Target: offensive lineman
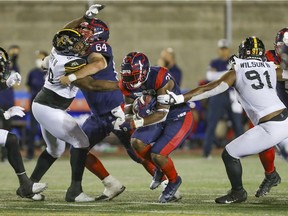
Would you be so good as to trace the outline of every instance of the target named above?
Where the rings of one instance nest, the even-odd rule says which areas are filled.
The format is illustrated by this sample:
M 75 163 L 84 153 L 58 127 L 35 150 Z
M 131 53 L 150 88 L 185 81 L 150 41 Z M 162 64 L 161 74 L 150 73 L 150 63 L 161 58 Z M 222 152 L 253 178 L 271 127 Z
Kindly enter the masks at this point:
M 261 40 L 255 37 L 248 37 L 239 45 L 239 58 L 234 57 L 235 64 L 233 68 L 219 79 L 206 85 L 197 88 L 183 95 L 176 95 L 170 92 L 166 95 L 158 96 L 158 102 L 162 104 L 178 104 L 187 101 L 201 100 L 221 93 L 225 91 L 232 85 L 237 91 L 239 101 L 254 125 L 255 126 L 239 137 L 235 139 L 226 146 L 222 154 L 222 158 L 226 168 L 226 171 L 232 187 L 228 194 L 215 199 L 215 203 L 225 204 L 241 202 L 247 200 L 247 193 L 243 187 L 242 182 L 242 170 L 240 158 L 250 155 L 259 153 L 274 146 L 284 140 L 288 137 L 287 131 L 288 123 L 288 112 L 285 106 L 278 97 L 276 91 L 276 86 L 277 76 L 283 72 L 278 69 L 276 74 L 276 67 L 274 63 L 265 61 L 265 47 Z
M 20 196 L 31 196 L 35 193 L 39 193 L 45 190 L 48 184 L 44 183 L 35 183 L 29 179 L 26 173 L 20 152 L 19 143 L 18 145 L 18 140 L 15 134 L 13 134 L 6 130 L 0 129 L 0 145 L 5 146 L 6 150 L 7 148 L 8 160 L 10 164 L 13 168 L 18 178 L 20 186 L 19 189 L 21 192 Z M 9 58 L 7 53 L 4 49 L 0 47 L 0 89 L 4 89 L 9 88 L 16 84 L 20 85 L 21 79 L 21 75 L 14 71 L 10 71 L 10 63 Z M 18 116 L 23 117 L 25 114 L 22 107 L 17 106 L 13 106 L 6 111 L 0 109 L 0 115 L 3 115 L 6 120 L 7 120 L 14 116 Z

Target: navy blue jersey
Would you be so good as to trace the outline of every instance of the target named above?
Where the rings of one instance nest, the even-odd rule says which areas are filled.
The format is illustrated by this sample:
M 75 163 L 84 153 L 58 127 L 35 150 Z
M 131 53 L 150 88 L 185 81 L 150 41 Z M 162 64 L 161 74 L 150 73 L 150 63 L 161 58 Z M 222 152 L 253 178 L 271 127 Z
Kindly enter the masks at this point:
M 112 91 L 99 92 L 88 91 L 82 90 L 82 91 L 91 110 L 95 115 L 102 115 L 110 112 L 114 108 L 118 106 L 123 103 L 124 103 L 123 96 L 120 90 Z M 108 43 L 101 41 L 94 43 L 90 48 L 90 53 L 93 52 L 102 54 L 105 58 L 107 62 L 107 66 L 106 68 L 91 76 L 94 80 L 104 80 L 117 81 L 117 73 L 114 66 L 113 55 L 111 46 Z
M 218 73 L 219 72 L 227 71 L 227 67 L 229 63 L 229 59 L 227 60 L 223 60 L 219 58 L 217 59 L 215 59 L 210 62 L 210 67 L 215 69 Z
M 276 88 L 277 90 L 277 94 L 286 107 L 288 107 L 288 82 L 286 81 L 278 81 L 277 84 Z M 266 55 L 267 61 L 271 61 L 275 63 L 273 64 L 280 65 L 280 60 L 277 55 L 275 51 L 276 50 L 267 50 L 265 54 Z
M 30 89 L 29 88 L 31 95 L 31 100 L 33 100 L 41 89 L 42 89 L 43 86 L 45 81 L 45 77 L 46 73 L 41 69 L 36 67 L 37 68 L 32 69 L 28 74 L 28 78 L 27 79 L 26 84 Z
M 142 91 L 147 90 L 155 90 L 155 92 L 160 89 L 164 87 L 168 82 L 169 80 L 173 80 L 174 84 L 174 86 L 172 90 L 170 90 L 176 94 L 181 94 L 180 88 L 179 87 L 172 76 L 171 76 L 169 72 L 166 68 L 162 67 L 154 66 L 156 67 L 150 67 L 150 71 L 146 82 L 142 84 L 140 88 L 133 90 L 128 90 L 123 83 L 121 79 L 120 84 L 120 88 L 123 94 L 128 97 L 133 98 L 134 100 L 138 97 L 142 95 Z M 177 105 L 171 107 L 169 113 L 167 117 L 167 119 L 174 119 L 180 117 L 185 113 L 189 111 L 190 111 L 190 107 L 185 103 Z

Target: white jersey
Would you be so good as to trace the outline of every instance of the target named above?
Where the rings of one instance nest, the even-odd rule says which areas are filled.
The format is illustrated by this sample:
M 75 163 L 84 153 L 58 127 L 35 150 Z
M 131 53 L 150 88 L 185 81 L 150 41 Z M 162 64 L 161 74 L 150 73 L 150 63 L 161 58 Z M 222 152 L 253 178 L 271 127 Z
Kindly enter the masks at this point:
M 237 92 L 239 101 L 246 112 L 246 113 L 254 125 L 257 125 L 260 119 L 265 116 L 278 110 L 286 108 L 277 95 L 276 90 L 276 83 L 277 79 L 276 74 L 276 65 L 272 62 L 266 62 L 255 60 L 246 60 L 235 58 L 235 63 L 234 68 L 236 72 L 236 79 L 235 88 Z
M 82 62 L 86 60 L 84 60 L 78 57 L 72 56 L 67 56 L 61 55 L 56 52 L 55 48 L 52 48 L 49 58 L 49 62 L 48 75 L 46 78 L 45 82 L 44 87 L 51 90 L 57 94 L 63 97 L 68 98 L 73 98 L 77 95 L 78 88 L 72 84 L 68 86 L 65 86 L 61 84 L 59 78 L 66 74 L 68 67 L 68 70 L 72 68 L 76 68 L 82 65 L 83 66 Z M 80 61 L 81 63 L 78 62 Z

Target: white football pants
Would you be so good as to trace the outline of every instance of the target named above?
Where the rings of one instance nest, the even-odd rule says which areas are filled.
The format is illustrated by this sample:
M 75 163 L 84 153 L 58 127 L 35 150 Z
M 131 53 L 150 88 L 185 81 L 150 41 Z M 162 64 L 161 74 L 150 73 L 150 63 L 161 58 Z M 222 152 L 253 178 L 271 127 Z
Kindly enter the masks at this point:
M 50 155 L 56 158 L 60 157 L 63 153 L 65 149 L 65 142 L 69 143 L 75 148 L 85 148 L 89 146 L 89 142 L 88 138 L 81 128 L 77 123 L 73 117 L 69 115 L 66 111 L 59 109 L 52 108 L 48 106 L 33 102 L 32 105 L 32 111 L 35 118 L 39 123 L 41 127 L 42 134 L 47 146 L 47 150 Z
M 242 157 L 259 153 L 274 146 L 284 140 L 288 137 L 287 128 L 288 130 L 288 118 L 283 121 L 270 121 L 257 125 L 246 132 L 237 138 L 232 141 L 225 147 L 228 153 L 233 157 L 238 159 Z

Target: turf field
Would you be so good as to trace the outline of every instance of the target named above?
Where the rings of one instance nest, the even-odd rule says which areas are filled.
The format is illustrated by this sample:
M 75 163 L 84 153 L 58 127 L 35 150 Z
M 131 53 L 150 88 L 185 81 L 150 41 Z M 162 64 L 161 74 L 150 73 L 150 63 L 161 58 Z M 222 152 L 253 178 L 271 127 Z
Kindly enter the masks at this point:
M 68 158 L 64 158 L 56 162 L 46 175 L 42 181 L 49 182 L 49 188 L 45 191 L 46 201 L 42 202 L 35 202 L 18 198 L 15 193 L 18 184 L 11 168 L 7 162 L 0 164 L 0 177 L 1 181 L 0 200 L 0 215 L 68 215 L 95 215 L 99 216 L 114 215 L 163 215 L 167 216 L 190 215 L 248 215 L 252 216 L 257 215 L 288 215 L 288 174 L 287 170 L 288 166 L 284 161 L 279 158 L 276 159 L 277 168 L 282 178 L 282 184 L 274 188 L 268 196 L 260 199 L 254 197 L 254 192 L 257 188 L 263 177 L 263 172 L 259 161 L 257 157 L 250 157 L 243 160 L 244 176 L 244 181 L 245 187 L 249 194 L 248 202 L 240 204 L 220 205 L 214 204 L 214 199 L 218 196 L 223 194 L 229 189 L 229 185 L 221 158 L 216 156 L 210 160 L 206 160 L 194 155 L 191 156 L 187 155 L 181 156 L 174 156 L 176 166 L 181 174 L 183 181 L 181 188 L 183 198 L 179 203 L 159 204 L 155 202 L 160 194 L 160 189 L 152 191 L 148 188 L 151 179 L 141 166 L 124 157 L 102 157 L 104 163 L 111 173 L 125 184 L 127 188 L 125 192 L 114 200 L 109 202 L 100 202 L 79 204 L 73 203 L 66 203 L 64 200 L 65 191 L 69 185 L 70 171 Z M 83 186 L 86 193 L 92 196 L 99 195 L 103 189 L 102 185 L 89 171 L 85 171 Z M 35 165 L 36 161 L 25 162 L 27 169 L 30 174 Z

